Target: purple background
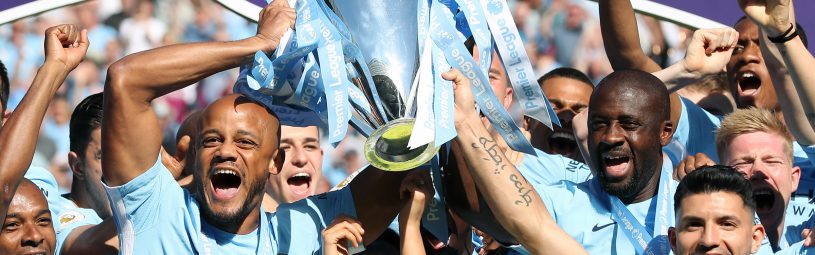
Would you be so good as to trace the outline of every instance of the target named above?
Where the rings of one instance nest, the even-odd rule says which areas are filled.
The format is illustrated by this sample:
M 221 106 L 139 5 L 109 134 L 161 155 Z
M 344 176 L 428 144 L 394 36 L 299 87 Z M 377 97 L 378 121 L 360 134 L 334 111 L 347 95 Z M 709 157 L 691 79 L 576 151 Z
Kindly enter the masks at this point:
M 739 6 L 737 0 L 708 0 L 704 1 L 698 0 L 653 0 L 653 1 L 690 12 L 719 22 L 732 27 L 738 19 L 744 15 Z M 815 48 L 815 19 L 815 15 L 811 15 L 815 8 L 815 1 L 811 0 L 793 0 L 796 14 L 796 22 L 802 26 L 807 33 L 808 43 L 810 52 L 814 52 Z
M 20 5 L 30 2 L 32 2 L 32 0 L 4 0 L 0 1 L 0 11 L 2 11 Z

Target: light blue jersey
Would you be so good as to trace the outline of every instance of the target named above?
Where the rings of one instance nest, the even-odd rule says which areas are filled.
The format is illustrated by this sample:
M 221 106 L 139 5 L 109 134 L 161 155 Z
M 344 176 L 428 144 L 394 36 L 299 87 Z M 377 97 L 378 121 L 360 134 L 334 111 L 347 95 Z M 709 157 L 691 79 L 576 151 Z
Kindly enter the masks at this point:
M 591 188 L 599 180 L 593 179 L 577 184 L 569 181 L 565 181 L 552 185 L 547 186 L 535 187 L 554 220 L 561 228 L 579 243 L 591 254 L 636 254 L 636 249 L 621 227 L 613 218 L 610 205 L 606 203 L 608 194 L 597 188 Z M 650 232 L 654 227 L 656 215 L 657 199 L 652 198 L 641 202 L 627 205 L 626 207 L 632 214 Z M 667 205 L 673 205 L 673 197 L 677 183 L 671 179 L 668 192 Z M 670 209 L 667 213 L 668 222 L 672 225 L 675 221 L 674 211 Z M 672 171 L 671 162 L 663 161 L 662 171 Z
M 60 254 L 62 245 L 71 232 L 78 227 L 86 225 L 96 225 L 102 222 L 94 210 L 85 208 L 80 208 L 72 201 L 62 196 L 58 190 L 58 186 L 54 177 L 48 170 L 38 167 L 30 167 L 27 171 L 24 177 L 30 180 L 39 187 L 47 199 L 49 208 L 51 212 L 56 235 L 56 241 L 55 254 Z
M 355 217 L 354 203 L 349 188 L 310 197 L 295 203 L 280 205 L 274 215 L 257 210 L 260 215 L 259 227 L 249 234 L 240 235 L 224 232 L 205 222 L 201 216 L 199 202 L 186 190 L 181 188 L 161 161 L 158 161 L 147 171 L 124 185 L 113 187 L 105 186 L 112 206 L 114 218 L 119 230 L 120 246 L 120 254 L 321 254 L 320 231 L 340 213 Z
M 688 99 L 681 98 L 682 110 L 679 120 L 675 127 L 675 131 L 673 135 L 672 140 L 676 141 L 683 146 L 687 155 L 694 155 L 701 152 L 705 154 L 715 162 L 720 162 L 716 151 L 715 138 L 715 131 L 720 127 L 720 119 L 701 108 Z M 672 162 L 681 162 L 675 155 L 669 154 Z
M 556 154 L 551 154 L 535 149 L 537 156 L 524 155 L 524 159 L 517 167 L 520 173 L 533 185 L 545 185 L 554 184 L 559 182 L 565 180 L 577 183 L 583 182 L 591 178 L 591 172 L 587 165 L 564 156 Z
M 815 204 L 813 204 L 813 197 L 815 197 L 815 164 L 811 160 L 815 158 L 815 146 L 801 147 L 797 142 L 793 142 L 794 156 L 794 166 L 799 167 L 801 172 L 797 189 L 791 197 L 786 212 L 784 223 L 785 226 L 784 233 L 785 240 L 780 242 L 780 247 L 785 248 L 787 244 L 791 244 L 796 243 L 802 240 L 800 234 L 803 229 L 813 227 L 813 223 L 811 219 L 815 213 Z

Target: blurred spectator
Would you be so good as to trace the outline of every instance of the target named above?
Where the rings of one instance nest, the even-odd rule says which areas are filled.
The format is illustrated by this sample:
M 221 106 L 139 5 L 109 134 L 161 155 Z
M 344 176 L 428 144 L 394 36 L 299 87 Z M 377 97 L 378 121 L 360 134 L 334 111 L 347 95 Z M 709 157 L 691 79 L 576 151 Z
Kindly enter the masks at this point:
M 167 31 L 167 25 L 154 17 L 154 3 L 150 0 L 136 0 L 135 7 L 133 14 L 129 17 L 124 19 L 119 27 L 120 35 L 125 47 L 125 54 L 129 54 L 161 46 L 165 35 Z

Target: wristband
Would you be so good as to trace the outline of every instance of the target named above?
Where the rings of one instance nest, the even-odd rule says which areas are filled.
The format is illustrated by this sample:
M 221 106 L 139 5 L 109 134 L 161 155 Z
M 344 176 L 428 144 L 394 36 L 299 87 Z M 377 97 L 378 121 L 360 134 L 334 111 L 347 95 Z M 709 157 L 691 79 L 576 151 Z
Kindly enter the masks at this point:
M 795 27 L 795 23 L 791 23 L 791 25 L 789 29 L 780 35 L 776 37 L 770 37 L 768 36 L 769 41 L 773 42 L 774 43 L 784 43 L 793 39 L 799 35 L 798 31 Z

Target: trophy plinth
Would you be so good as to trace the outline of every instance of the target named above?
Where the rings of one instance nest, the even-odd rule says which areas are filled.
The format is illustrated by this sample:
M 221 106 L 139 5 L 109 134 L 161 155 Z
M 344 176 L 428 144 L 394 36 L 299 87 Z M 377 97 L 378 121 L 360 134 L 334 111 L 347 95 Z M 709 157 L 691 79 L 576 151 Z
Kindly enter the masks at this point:
M 427 163 L 436 153 L 435 145 L 432 143 L 418 147 L 410 150 L 407 146 L 414 125 L 415 119 L 409 118 L 403 118 L 392 121 L 376 130 L 372 135 L 367 138 L 364 147 L 364 153 L 366 158 L 370 164 L 380 169 L 388 171 L 403 171 L 413 169 Z

